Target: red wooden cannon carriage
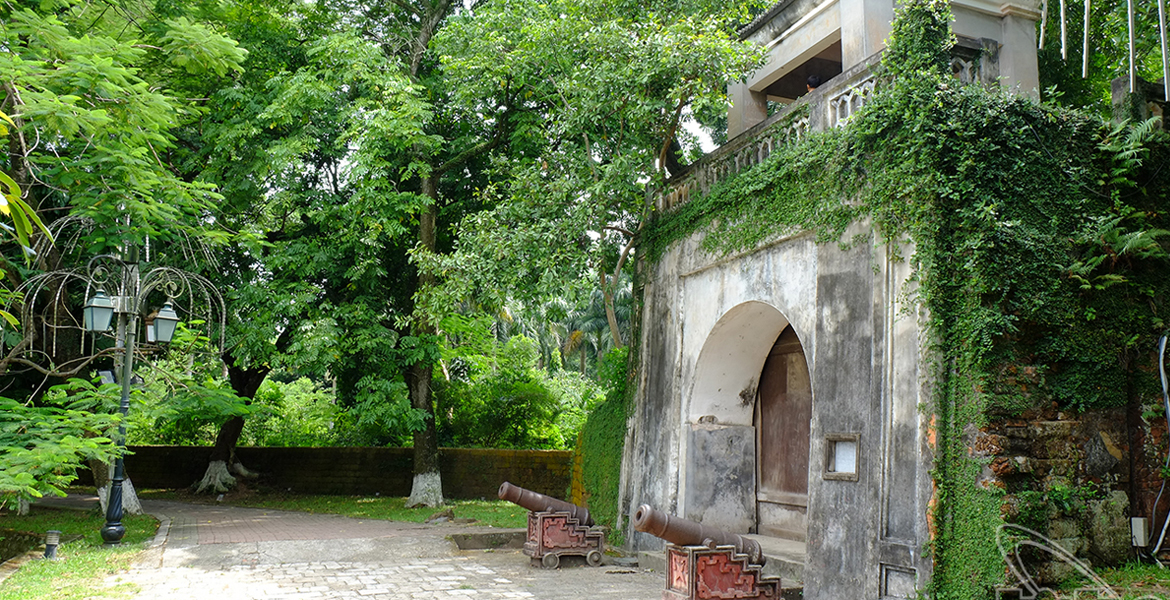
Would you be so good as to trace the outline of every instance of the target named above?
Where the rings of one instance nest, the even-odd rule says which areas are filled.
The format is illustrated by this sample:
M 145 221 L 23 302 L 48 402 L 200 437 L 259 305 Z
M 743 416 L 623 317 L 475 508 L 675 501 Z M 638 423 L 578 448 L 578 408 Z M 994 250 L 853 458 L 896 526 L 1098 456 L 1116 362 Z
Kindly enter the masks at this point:
M 529 510 L 528 519 L 528 535 L 523 552 L 530 557 L 534 565 L 538 564 L 546 568 L 558 568 L 562 556 L 581 556 L 589 566 L 597 566 L 601 564 L 604 545 L 602 530 L 591 527 L 593 522 L 588 509 L 503 482 L 497 496 Z
M 666 584 L 662 600 L 782 598 L 781 578 L 765 576 L 760 572 L 766 560 L 758 543 L 750 539 L 663 513 L 643 504 L 635 512 L 632 523 L 634 529 L 653 535 L 669 542 L 666 549 Z

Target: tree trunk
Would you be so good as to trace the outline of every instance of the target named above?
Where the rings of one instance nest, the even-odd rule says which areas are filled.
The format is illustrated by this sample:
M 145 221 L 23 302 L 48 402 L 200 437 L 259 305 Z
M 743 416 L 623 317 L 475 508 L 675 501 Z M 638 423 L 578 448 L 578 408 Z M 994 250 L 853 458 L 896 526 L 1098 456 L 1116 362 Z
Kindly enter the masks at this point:
M 434 365 L 425 359 L 408 367 L 406 375 L 411 404 L 412 408 L 424 411 L 424 427 L 413 434 L 414 448 L 414 476 L 411 493 L 406 504 L 407 507 L 424 506 L 435 507 L 443 504 L 442 488 L 439 467 L 439 452 L 431 388 Z M 421 191 L 433 201 L 421 211 L 419 223 L 420 241 L 424 248 L 432 253 L 436 251 L 436 233 L 438 213 L 437 193 L 437 176 L 429 175 L 423 179 Z M 414 332 L 421 337 L 434 333 L 434 328 L 421 319 L 417 319 Z M 419 275 L 419 290 L 434 286 L 434 276 L 424 272 Z
M 108 499 L 114 465 L 110 463 L 105 463 L 95 460 L 89 460 L 88 464 L 93 476 L 96 490 L 102 514 L 106 514 L 108 507 Z M 124 473 L 123 488 L 123 512 L 127 514 L 142 514 L 143 511 L 130 477 Z
M 142 506 L 130 477 L 124 472 L 122 486 L 122 510 L 124 514 L 140 515 L 144 513 Z M 105 473 L 104 482 L 96 488 L 102 514 L 107 514 L 109 496 L 114 465 L 97 463 Z M 99 471 L 94 471 L 96 484 Z
M 229 470 L 229 465 L 234 459 L 234 450 L 242 431 L 245 422 L 242 417 L 237 416 L 229 419 L 222 425 L 217 435 L 216 442 L 211 454 L 208 467 L 202 479 L 196 486 L 196 492 L 224 493 L 228 491 L 235 486 L 236 480 Z
M 601 290 L 603 294 L 604 305 L 607 321 L 613 341 L 613 348 L 620 348 L 623 346 L 614 307 L 614 296 L 607 281 L 607 277 L 604 271 L 601 271 Z M 617 280 L 616 274 L 612 281 L 616 286 Z
M 209 459 L 209 464 L 204 476 L 196 485 L 196 492 L 224 493 L 236 485 L 236 479 L 232 473 L 247 477 L 255 476 L 235 458 L 235 448 L 242 433 L 245 422 L 243 417 L 235 416 L 223 423 L 217 435 L 215 444 Z M 224 358 L 229 364 L 228 370 L 229 380 L 236 394 L 251 402 L 270 370 L 268 366 L 259 366 L 245 369 L 233 365 L 234 361 L 230 355 Z
M 414 447 L 413 451 L 414 465 L 414 475 L 411 492 L 406 504 L 407 508 L 421 506 L 436 507 L 443 504 L 441 477 L 439 467 L 439 451 L 430 385 L 434 366 L 423 363 L 417 363 L 408 367 L 407 378 L 412 407 L 426 412 L 424 427 L 413 434 Z

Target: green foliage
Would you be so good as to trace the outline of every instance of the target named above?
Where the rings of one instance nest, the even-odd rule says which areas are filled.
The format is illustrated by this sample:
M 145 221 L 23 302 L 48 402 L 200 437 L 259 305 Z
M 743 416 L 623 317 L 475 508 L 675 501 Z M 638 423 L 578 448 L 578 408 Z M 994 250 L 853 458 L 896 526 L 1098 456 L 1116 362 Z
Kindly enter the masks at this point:
M 1115 568 L 1094 568 L 1095 574 L 1105 581 L 1121 600 L 1146 600 L 1164 598 L 1170 593 L 1170 578 L 1162 565 L 1132 562 Z M 1062 590 L 1076 591 L 1094 585 L 1088 579 L 1075 575 L 1061 586 Z
M 181 323 L 166 353 L 152 361 L 139 364 L 138 371 L 144 378 L 144 385 L 132 389 L 127 443 L 138 444 L 208 445 L 214 442 L 220 424 L 233 417 L 250 417 L 264 410 L 262 406 L 253 406 L 235 392 L 222 374 L 222 365 L 210 339 Z M 116 406 L 117 397 L 109 399 L 111 409 Z
M 192 75 L 199 75 L 211 72 L 218 76 L 224 76 L 230 71 L 243 72 L 243 64 L 247 52 L 239 47 L 235 40 L 217 34 L 205 25 L 193 22 L 184 16 L 165 21 L 168 29 L 161 39 L 163 48 L 171 63 L 184 69 Z
M 632 375 L 629 365 L 629 348 L 613 349 L 605 355 L 601 366 L 602 380 L 607 390 L 605 401 L 590 412 L 582 431 L 580 450 L 583 454 L 583 484 L 586 491 L 586 502 L 596 522 L 609 527 L 611 532 L 617 532 L 621 513 L 618 502 L 622 456 L 626 435 L 628 418 L 632 407 Z M 617 539 L 611 539 L 610 543 L 618 543 Z
M 613 273 L 618 257 L 647 217 L 646 187 L 664 179 L 667 160 L 698 154 L 698 141 L 681 127 L 683 115 L 692 110 L 706 113 L 725 110 L 727 81 L 742 77 L 762 62 L 762 48 L 736 39 L 735 24 L 745 22 L 750 2 L 713 3 L 705 0 L 642 4 L 600 0 L 540 2 L 533 0 L 513 0 L 486 4 L 451 21 L 435 40 L 446 73 L 460 97 L 484 97 L 488 90 L 506 90 L 518 109 L 508 152 L 491 165 L 500 175 L 474 193 L 488 208 L 468 214 L 459 224 L 455 252 L 437 256 L 416 251 L 414 259 L 421 268 L 442 278 L 443 285 L 421 300 L 441 313 L 468 297 L 495 306 L 513 298 L 529 301 L 564 295 L 567 281 L 579 289 L 596 284 L 599 272 Z
M 95 413 L 84 399 L 74 401 L 64 395 L 63 390 L 56 389 L 53 396 L 60 404 L 40 406 L 0 397 L 0 507 L 13 500 L 38 498 L 47 493 L 64 496 L 63 488 L 76 479 L 76 470 L 89 460 L 111 461 L 120 451 L 111 437 L 120 417 L 106 412 Z
M 912 80 L 930 76 L 939 78 L 948 75 L 951 56 L 950 52 L 956 40 L 950 29 L 951 15 L 949 2 L 942 0 L 918 0 L 900 5 L 896 11 L 887 48 L 883 54 L 882 64 L 889 76 Z
M 1096 0 L 1086 5 L 1090 8 L 1088 76 L 1083 77 L 1084 3 L 1069 2 L 1063 7 L 1066 13 L 1067 46 L 1062 49 L 1059 11 L 1055 3 L 1049 3 L 1048 25 L 1043 31 L 1042 49 L 1038 52 L 1040 83 L 1046 101 L 1065 106 L 1084 108 L 1106 118 L 1111 116 L 1111 81 L 1128 73 L 1128 0 Z M 1135 41 L 1136 69 L 1139 76 L 1147 81 L 1159 81 L 1162 77 L 1162 70 L 1157 2 L 1132 2 L 1135 12 Z
M 14 161 L 5 168 L 26 191 L 29 206 L 42 210 L 67 207 L 66 213 L 91 218 L 99 229 L 85 233 L 84 240 L 94 254 L 113 249 L 123 240 L 140 246 L 148 236 L 156 242 L 189 236 L 208 241 L 225 240 L 208 226 L 206 216 L 214 212 L 216 196 L 207 182 L 178 177 L 164 158 L 176 142 L 171 128 L 199 109 L 190 101 L 169 95 L 173 73 L 155 68 L 159 60 L 174 60 L 193 72 L 205 68 L 216 73 L 239 69 L 243 54 L 231 41 L 186 17 L 168 21 L 164 29 L 144 25 L 150 21 L 116 8 L 91 15 L 83 3 L 26 7 L 6 3 L 0 7 L 0 42 L 7 51 L 0 55 L 0 71 L 6 74 L 5 108 L 19 133 L 4 160 Z
M 412 440 L 411 434 L 422 427 L 424 414 L 411 406 L 405 383 L 378 376 L 363 376 L 357 383 L 357 398 L 342 415 L 339 427 L 339 444 L 351 446 L 409 446 Z
M 27 249 L 30 245 L 30 236 L 38 230 L 43 233 L 51 239 L 52 237 L 36 212 L 25 201 L 20 186 L 12 176 L 0 169 L 0 212 L 12 219 L 12 226 L 3 226 L 7 233 L 13 236 L 22 247 Z M 6 143 L 5 139 L 10 133 L 9 126 L 15 127 L 16 123 L 4 112 L 0 110 L 0 143 Z M 25 255 L 26 261 L 31 261 L 34 253 L 26 251 Z M 15 325 L 14 320 L 8 313 L 2 313 L 9 322 Z
M 562 371 L 551 375 L 538 367 L 539 351 L 536 341 L 518 334 L 500 346 L 494 343 L 479 348 L 491 354 L 466 354 L 451 357 L 450 379 L 437 380 L 437 409 L 441 437 L 446 444 L 459 447 L 519 448 L 563 449 L 571 446 L 587 413 L 600 398 L 596 385 L 577 374 Z M 464 337 L 474 338 L 465 332 Z
M 338 426 L 343 417 L 332 392 L 310 379 L 302 377 L 287 383 L 281 383 L 269 378 L 261 386 L 253 400 L 253 405 L 263 408 L 249 419 L 240 441 L 240 445 L 282 447 L 323 447 L 336 445 L 341 432 Z

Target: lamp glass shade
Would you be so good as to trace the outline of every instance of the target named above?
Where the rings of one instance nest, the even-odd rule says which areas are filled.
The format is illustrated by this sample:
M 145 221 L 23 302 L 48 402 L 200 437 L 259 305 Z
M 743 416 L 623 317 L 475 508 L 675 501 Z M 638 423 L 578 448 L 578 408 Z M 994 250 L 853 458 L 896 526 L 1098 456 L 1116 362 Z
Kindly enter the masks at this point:
M 178 323 L 179 318 L 170 301 L 167 301 L 155 317 L 153 322 L 154 328 L 154 337 L 157 342 L 162 343 L 169 343 L 172 339 Z
M 83 309 L 84 330 L 94 332 L 103 332 L 109 330 L 111 321 L 114 314 L 114 300 L 106 295 L 104 289 L 98 289 L 93 297 L 88 300 Z

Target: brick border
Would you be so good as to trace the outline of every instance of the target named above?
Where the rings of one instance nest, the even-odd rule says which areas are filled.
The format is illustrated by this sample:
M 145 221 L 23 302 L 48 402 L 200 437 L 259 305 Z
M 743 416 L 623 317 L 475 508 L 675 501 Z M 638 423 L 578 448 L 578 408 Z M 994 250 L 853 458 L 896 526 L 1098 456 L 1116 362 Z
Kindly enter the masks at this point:
M 409 496 L 413 475 L 413 449 L 364 447 L 310 448 L 239 447 L 236 454 L 246 467 L 260 474 L 260 484 L 294 491 L 333 494 L 379 494 L 393 496 Z M 500 484 L 505 481 L 560 499 L 566 498 L 570 487 L 573 453 L 569 451 L 442 448 L 440 460 L 444 496 L 457 499 L 495 498 Z M 132 453 L 125 458 L 127 472 L 137 488 L 180 488 L 190 486 L 203 476 L 212 449 L 208 447 L 162 446 L 130 446 Z M 92 476 L 87 470 L 79 472 L 79 484 L 92 484 Z

